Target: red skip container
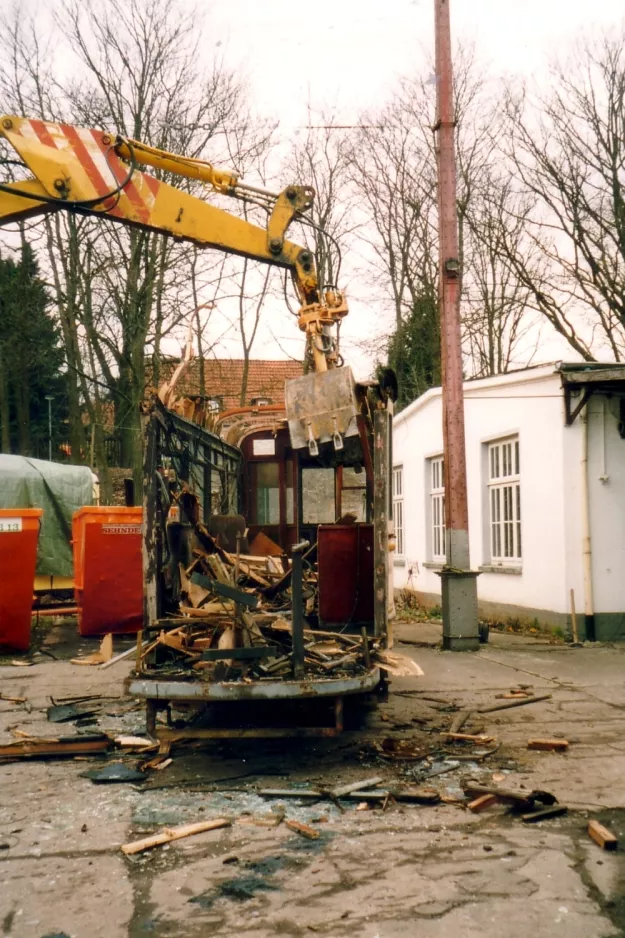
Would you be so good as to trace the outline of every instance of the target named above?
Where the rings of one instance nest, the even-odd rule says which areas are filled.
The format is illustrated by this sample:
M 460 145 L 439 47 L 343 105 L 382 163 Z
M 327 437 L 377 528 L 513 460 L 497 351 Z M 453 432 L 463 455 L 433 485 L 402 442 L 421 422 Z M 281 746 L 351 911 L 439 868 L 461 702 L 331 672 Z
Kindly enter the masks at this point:
M 32 607 L 38 538 L 43 510 L 34 508 L 14 509 L 0 509 L 0 646 L 22 651 L 29 650 L 30 640 Z
M 75 596 L 79 611 L 78 617 L 80 634 L 84 636 L 136 632 L 143 626 L 142 532 L 142 508 L 85 506 L 74 513 L 72 526 Z

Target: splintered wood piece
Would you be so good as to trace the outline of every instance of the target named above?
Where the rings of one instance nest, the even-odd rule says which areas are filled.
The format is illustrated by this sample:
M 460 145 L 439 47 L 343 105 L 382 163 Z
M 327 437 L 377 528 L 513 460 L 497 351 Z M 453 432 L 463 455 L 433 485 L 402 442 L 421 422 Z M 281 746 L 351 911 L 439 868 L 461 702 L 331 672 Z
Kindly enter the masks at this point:
M 25 758 L 41 756 L 70 756 L 75 754 L 101 752 L 105 751 L 111 746 L 111 739 L 103 735 L 96 737 L 71 737 L 52 739 L 47 739 L 32 737 L 16 742 L 0 746 L 0 758 Z
M 113 740 L 120 748 L 130 749 L 140 751 L 147 751 L 158 748 L 158 744 L 150 739 L 142 737 L 127 735 L 120 735 Z
M 471 715 L 471 711 L 465 710 L 467 711 L 461 711 L 455 715 L 450 727 L 450 733 L 457 733 L 460 731 Z
M 379 650 L 372 653 L 372 660 L 390 673 L 396 676 L 423 676 L 424 672 L 416 662 L 404 655 L 385 651 Z
M 534 823 L 551 818 L 560 816 L 568 813 L 568 809 L 565 805 L 557 804 L 546 808 L 521 815 L 522 821 L 526 823 Z
M 198 657 L 198 653 L 191 651 L 185 647 L 181 639 L 174 635 L 173 632 L 168 633 L 164 632 L 161 632 L 158 639 L 159 644 L 164 645 L 190 657 L 194 658 Z
M 603 850 L 616 850 L 618 846 L 618 838 L 608 829 L 599 822 L 591 819 L 588 823 L 588 834 Z
M 542 695 L 534 696 L 516 700 L 512 700 L 507 702 L 492 706 L 482 707 L 477 710 L 479 714 L 494 712 L 501 710 L 509 709 L 527 705 L 546 700 L 551 699 L 552 694 L 544 694 Z
M 472 801 L 467 806 L 472 813 L 479 813 L 492 805 L 497 803 L 498 800 L 496 795 L 492 794 L 487 794 L 480 796 Z
M 208 831 L 229 826 L 231 823 L 229 819 L 219 818 L 212 820 L 188 824 L 173 828 L 166 828 L 159 833 L 143 839 L 122 845 L 121 850 L 126 855 L 132 855 L 172 841 Z
M 528 740 L 527 748 L 531 750 L 563 752 L 567 750 L 569 745 L 568 740 L 559 739 L 538 738 Z
M 358 782 L 349 783 L 330 790 L 329 793 L 332 798 L 339 798 L 354 792 L 364 789 L 372 788 L 382 782 L 382 777 L 378 776 L 365 779 Z
M 113 638 L 112 633 L 107 633 L 102 640 L 98 652 L 92 653 L 91 655 L 70 659 L 70 663 L 77 665 L 88 666 L 103 665 L 113 660 Z
M 494 742 L 494 737 L 485 735 L 476 735 L 459 733 L 449 732 L 443 732 L 441 735 L 452 740 L 476 742 L 480 744 L 486 744 Z
M 285 823 L 289 829 L 310 840 L 317 840 L 320 836 L 320 832 L 310 826 L 295 820 L 286 820 Z

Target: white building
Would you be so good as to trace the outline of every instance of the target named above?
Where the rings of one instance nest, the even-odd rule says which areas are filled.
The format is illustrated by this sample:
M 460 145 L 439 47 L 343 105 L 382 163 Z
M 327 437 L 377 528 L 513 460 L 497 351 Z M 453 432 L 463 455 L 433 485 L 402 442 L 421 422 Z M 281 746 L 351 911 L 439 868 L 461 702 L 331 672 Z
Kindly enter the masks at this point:
M 573 365 L 552 364 L 465 383 L 465 418 L 471 563 L 480 573 L 477 583 L 481 615 L 500 618 L 514 617 L 571 630 L 571 593 L 573 589 L 580 638 L 625 639 L 625 366 Z M 442 414 L 441 389 L 435 387 L 395 416 L 393 436 L 393 494 L 397 549 L 393 560 L 395 589 L 413 589 L 425 606 L 440 603 L 440 571 L 445 561 Z

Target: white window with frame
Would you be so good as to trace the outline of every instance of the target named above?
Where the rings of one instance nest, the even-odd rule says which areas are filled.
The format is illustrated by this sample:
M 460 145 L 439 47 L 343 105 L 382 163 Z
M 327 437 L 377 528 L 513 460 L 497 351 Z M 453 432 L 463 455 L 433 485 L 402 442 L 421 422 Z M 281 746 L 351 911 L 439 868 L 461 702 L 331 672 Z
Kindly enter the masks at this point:
M 491 563 L 503 565 L 518 565 L 522 558 L 520 474 L 520 452 L 518 436 L 492 442 L 488 446 L 488 470 L 490 545 Z
M 445 499 L 444 476 L 444 460 L 442 456 L 430 459 L 430 512 L 431 534 L 431 561 L 446 563 L 445 526 Z
M 392 479 L 392 499 L 393 517 L 396 546 L 396 557 L 403 558 L 405 550 L 404 527 L 404 508 L 403 485 L 403 466 L 398 466 L 393 468 Z

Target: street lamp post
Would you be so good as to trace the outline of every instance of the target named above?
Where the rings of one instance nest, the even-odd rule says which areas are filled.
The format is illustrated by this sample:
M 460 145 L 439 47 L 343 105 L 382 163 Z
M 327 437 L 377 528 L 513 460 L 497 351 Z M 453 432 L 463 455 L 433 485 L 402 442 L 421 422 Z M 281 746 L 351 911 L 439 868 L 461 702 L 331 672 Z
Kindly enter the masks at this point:
M 53 395 L 46 395 L 45 398 L 48 403 L 48 451 L 49 461 L 52 461 L 52 424 L 51 407 L 51 403 L 53 399 Z

